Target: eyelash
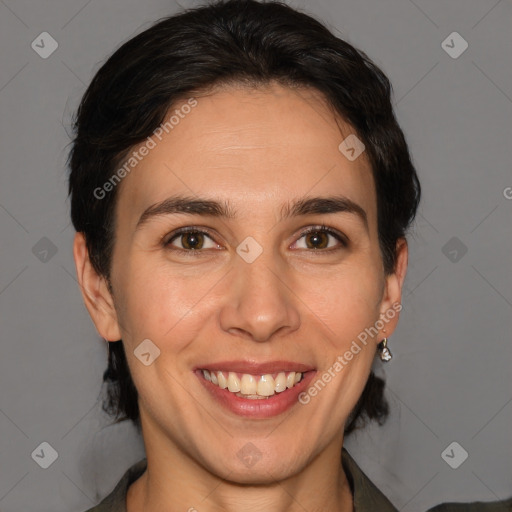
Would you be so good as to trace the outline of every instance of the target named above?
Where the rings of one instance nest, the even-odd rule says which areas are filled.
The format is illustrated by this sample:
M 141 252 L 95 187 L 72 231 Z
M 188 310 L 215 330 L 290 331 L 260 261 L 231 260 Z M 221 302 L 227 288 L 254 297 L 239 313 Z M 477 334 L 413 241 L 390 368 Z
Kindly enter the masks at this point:
M 170 238 L 164 239 L 163 244 L 164 247 L 178 253 L 188 256 L 197 257 L 203 255 L 205 250 L 201 249 L 182 249 L 171 246 L 171 243 L 180 236 L 187 233 L 197 233 L 206 235 L 215 243 L 216 243 L 211 233 L 208 229 L 191 226 L 187 227 L 181 228 L 171 234 Z M 348 247 L 348 241 L 344 235 L 337 231 L 324 225 L 320 225 L 316 226 L 313 226 L 301 232 L 298 240 L 311 233 L 325 233 L 335 238 L 341 245 L 337 247 L 324 249 L 304 249 L 310 252 L 323 253 L 329 253 L 343 249 Z

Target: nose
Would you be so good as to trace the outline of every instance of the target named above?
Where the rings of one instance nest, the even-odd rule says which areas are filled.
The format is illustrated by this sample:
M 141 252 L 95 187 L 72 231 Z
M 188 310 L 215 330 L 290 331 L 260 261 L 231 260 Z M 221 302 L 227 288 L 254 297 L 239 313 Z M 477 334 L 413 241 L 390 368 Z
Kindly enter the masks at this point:
M 288 334 L 298 329 L 300 325 L 300 315 L 297 307 L 299 300 L 287 284 L 285 271 L 279 271 L 269 257 L 261 256 L 253 263 L 247 263 L 240 258 L 231 272 L 226 301 L 221 308 L 220 317 L 220 322 L 222 329 L 231 334 L 255 341 L 262 342 L 273 339 L 277 334 L 282 335 Z

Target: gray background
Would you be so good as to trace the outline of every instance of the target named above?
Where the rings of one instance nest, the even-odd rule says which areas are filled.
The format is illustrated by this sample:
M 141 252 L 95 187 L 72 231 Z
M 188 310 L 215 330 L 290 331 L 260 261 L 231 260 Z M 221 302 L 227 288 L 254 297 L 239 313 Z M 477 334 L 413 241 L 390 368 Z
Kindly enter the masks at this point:
M 498 500 L 512 495 L 511 418 L 511 240 L 512 184 L 512 3 L 505 0 L 325 0 L 310 2 L 290 2 L 327 21 L 330 28 L 363 50 L 383 68 L 394 85 L 397 116 L 407 137 L 424 189 L 422 206 L 410 240 L 411 254 L 400 327 L 389 343 L 395 359 L 386 366 L 377 361 L 376 370 L 386 375 L 392 414 L 385 427 L 372 426 L 346 440 L 346 447 L 377 486 L 404 512 L 421 511 L 442 501 Z M 106 350 L 84 308 L 75 277 L 65 166 L 71 113 L 100 64 L 115 48 L 156 19 L 179 10 L 174 2 L 159 0 L 49 0 L 41 3 L 27 0 L 0 0 L 0 230 L 0 300 L 1 324 L 0 395 L 0 512 L 56 512 L 83 511 L 109 492 L 129 466 L 143 456 L 143 447 L 130 424 L 111 426 L 99 407 L 102 374 L 106 365 Z M 45 440 L 58 452 L 58 459 L 47 469 L 42 469 L 30 455 Z M 452 469 L 440 455 L 455 440 L 470 454 L 458 469 Z M 60 46 L 45 60 L 30 45 L 43 31 L 49 32 Z M 456 30 L 470 45 L 456 60 L 448 55 L 441 43 Z M 460 457 L 460 448 L 454 449 L 452 461 Z

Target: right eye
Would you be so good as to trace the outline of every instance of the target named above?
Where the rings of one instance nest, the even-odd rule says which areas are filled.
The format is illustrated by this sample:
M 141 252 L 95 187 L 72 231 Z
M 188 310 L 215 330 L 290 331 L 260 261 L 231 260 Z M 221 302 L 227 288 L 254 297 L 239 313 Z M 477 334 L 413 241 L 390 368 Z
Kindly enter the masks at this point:
M 182 228 L 173 233 L 171 237 L 165 243 L 165 247 L 180 252 L 187 252 L 189 253 L 198 252 L 204 249 L 214 249 L 220 247 L 206 231 L 191 227 Z M 174 242 L 178 242 L 179 246 L 177 248 Z

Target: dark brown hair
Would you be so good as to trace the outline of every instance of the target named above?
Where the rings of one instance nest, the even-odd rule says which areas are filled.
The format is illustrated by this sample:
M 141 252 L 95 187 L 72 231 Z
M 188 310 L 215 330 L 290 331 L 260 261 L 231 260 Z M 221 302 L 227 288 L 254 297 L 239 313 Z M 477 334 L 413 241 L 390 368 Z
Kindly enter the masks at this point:
M 261 2 L 253 0 L 220 0 L 164 19 L 122 45 L 97 72 L 83 97 L 75 118 L 73 143 L 69 159 L 70 172 L 71 218 L 76 231 L 84 233 L 92 265 L 109 282 L 115 233 L 116 186 L 100 200 L 94 192 L 111 178 L 132 147 L 149 137 L 163 121 L 171 105 L 193 92 L 205 91 L 214 86 L 240 83 L 255 87 L 273 82 L 292 87 L 311 87 L 322 93 L 326 101 L 355 131 L 364 144 L 372 169 L 377 196 L 378 232 L 385 273 L 394 271 L 396 260 L 396 243 L 405 233 L 415 216 L 420 197 L 420 186 L 403 133 L 396 120 L 391 101 L 391 86 L 386 76 L 364 53 L 331 33 L 324 25 L 310 16 L 277 1 Z M 121 341 L 109 344 L 108 367 L 104 375 L 108 393 L 103 408 L 121 421 L 129 418 L 140 428 L 138 396 L 129 371 Z M 371 372 L 363 392 L 345 427 L 346 435 L 369 419 L 383 422 L 388 414 L 388 405 L 384 397 L 384 381 Z

